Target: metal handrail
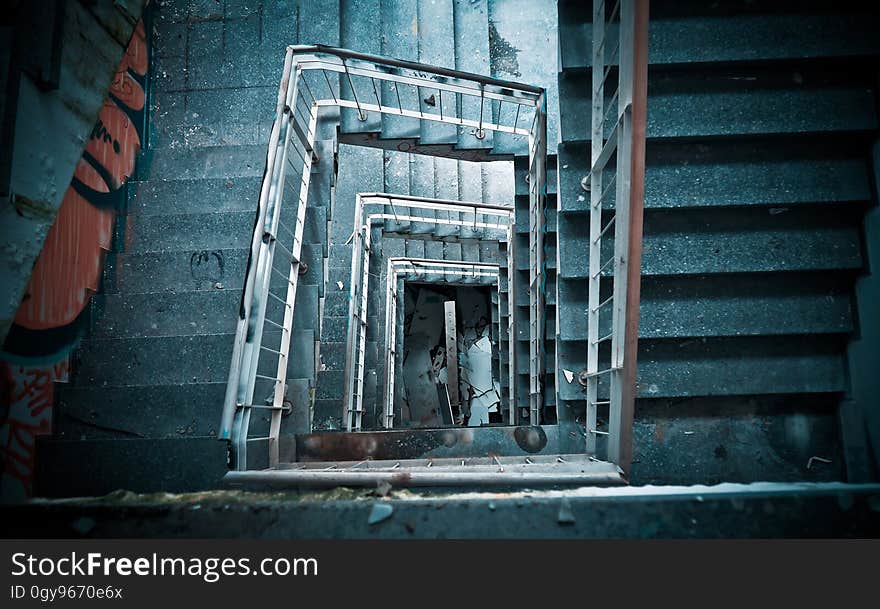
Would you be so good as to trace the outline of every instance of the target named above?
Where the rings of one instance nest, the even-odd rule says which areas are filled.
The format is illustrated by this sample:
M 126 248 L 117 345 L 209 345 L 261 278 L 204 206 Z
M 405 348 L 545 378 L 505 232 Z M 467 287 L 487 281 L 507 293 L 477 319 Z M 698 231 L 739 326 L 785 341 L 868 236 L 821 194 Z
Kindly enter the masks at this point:
M 397 350 L 396 328 L 398 303 L 398 286 L 401 276 L 411 272 L 411 267 L 421 265 L 429 272 L 475 277 L 479 276 L 493 277 L 498 295 L 498 321 L 500 334 L 501 314 L 501 289 L 499 265 L 476 262 L 426 259 L 399 257 L 390 257 L 386 263 L 386 297 L 385 308 L 386 316 L 385 335 L 386 339 L 383 426 L 387 429 L 392 429 L 394 425 L 394 405 Z M 513 405 L 509 413 L 513 416 Z
M 607 436 L 607 459 L 625 470 L 629 469 L 632 453 L 632 426 L 635 392 L 644 175 L 644 152 L 647 52 L 647 0 L 619 0 L 606 20 L 604 0 L 594 0 L 592 27 L 592 81 L 591 162 L 584 184 L 590 193 L 590 208 L 586 367 L 578 374 L 578 380 L 586 386 L 586 413 L 583 430 L 587 454 L 596 454 L 598 447 L 597 436 Z M 606 58 L 607 31 L 617 19 L 618 43 L 610 58 Z M 613 215 L 603 221 L 603 200 L 613 184 Z M 600 430 L 597 425 L 599 406 L 608 406 L 608 430 Z M 610 267 L 611 296 L 601 297 L 601 283 Z M 601 315 L 611 315 L 611 333 L 599 335 Z M 613 256 L 602 262 L 603 240 L 612 239 Z M 608 83 L 610 66 L 616 59 L 619 65 L 617 83 Z M 617 103 L 616 112 L 609 114 L 613 107 L 604 109 L 608 98 Z M 604 173 L 614 172 L 608 185 L 603 187 Z M 600 351 L 600 345 L 610 340 L 610 352 Z M 608 118 L 614 125 L 605 139 Z M 600 382 L 607 395 L 599 396 Z M 612 169 L 607 168 L 612 157 L 616 160 Z
M 296 54 L 302 54 L 314 52 L 330 54 L 342 58 L 359 60 L 387 66 L 428 73 L 455 79 L 459 79 L 510 90 L 528 92 L 540 96 L 544 94 L 544 89 L 540 87 L 478 74 L 472 73 L 411 61 L 353 51 L 341 48 L 318 44 L 319 45 L 292 45 L 288 47 Z
M 362 120 L 370 112 L 451 124 L 474 129 L 473 135 L 479 139 L 488 130 L 527 138 L 531 187 L 530 225 L 543 226 L 544 185 L 543 165 L 546 152 L 546 118 L 545 93 L 542 88 L 460 71 L 320 45 L 299 45 L 287 47 L 257 209 L 218 437 L 231 442 L 233 468 L 247 470 L 250 418 L 258 383 L 269 383 L 271 410 L 268 440 L 269 466 L 278 464 L 281 415 L 287 388 L 286 382 L 306 210 L 309 203 L 309 187 L 319 113 L 326 108 L 355 109 Z M 413 99 L 401 95 L 389 106 L 377 95 L 375 104 L 362 92 L 376 89 L 376 82 L 394 82 L 397 89 L 408 87 L 434 90 L 453 97 L 458 113 L 424 111 L 419 94 Z M 542 248 L 531 248 L 530 265 L 539 276 L 544 265 Z M 275 248 L 283 240 L 287 261 L 281 270 L 276 265 Z M 286 274 L 283 298 L 271 289 L 273 277 Z M 279 315 L 267 306 L 271 297 L 283 300 L 283 313 Z M 473 116 L 466 116 L 464 100 L 474 100 L 480 110 Z M 263 340 L 277 341 L 279 348 L 269 351 L 261 349 Z M 281 327 L 280 336 L 264 335 L 267 328 Z M 531 339 L 537 341 L 538 331 L 533 324 Z M 543 372 L 536 367 L 533 378 Z M 486 113 L 486 102 L 493 112 Z M 341 87 L 340 78 L 349 88 Z
M 356 198 L 354 231 L 351 237 L 355 242 L 352 252 L 351 272 L 349 286 L 349 316 L 345 371 L 345 393 L 343 401 L 343 416 L 347 431 L 361 431 L 363 380 L 365 363 L 367 304 L 367 295 L 370 276 L 368 272 L 371 249 L 370 229 L 375 221 L 387 220 L 421 222 L 445 225 L 503 230 L 507 245 L 508 269 L 514 269 L 515 249 L 513 237 L 514 209 L 508 206 L 383 193 L 359 193 Z M 469 210 L 474 216 L 474 220 L 403 215 L 396 213 L 367 213 L 365 208 L 372 205 L 393 206 L 394 202 L 404 202 L 407 207 L 462 213 Z M 510 372 L 509 399 L 510 421 L 515 422 L 515 406 L 516 393 L 514 373 L 515 341 L 511 338 L 509 342 L 508 363 Z M 512 294 L 508 291 L 508 333 L 509 337 L 516 337 L 516 316 Z M 503 224 L 477 221 L 477 214 L 497 217 L 504 220 Z M 386 307 L 386 345 L 390 325 Z M 511 270 L 508 274 L 508 290 L 515 272 Z M 386 409 L 394 393 L 386 396 Z M 389 371 L 386 367 L 386 382 Z M 499 306 L 501 301 L 499 285 Z

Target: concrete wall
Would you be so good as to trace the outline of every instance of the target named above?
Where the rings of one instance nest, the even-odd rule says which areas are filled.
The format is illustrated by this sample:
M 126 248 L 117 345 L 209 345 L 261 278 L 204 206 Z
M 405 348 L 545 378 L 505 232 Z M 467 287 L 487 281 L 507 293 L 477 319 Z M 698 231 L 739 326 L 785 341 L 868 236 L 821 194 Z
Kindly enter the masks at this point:
M 863 228 L 867 273 L 856 281 L 855 292 L 858 326 L 848 350 L 851 388 L 851 399 L 841 405 L 841 419 L 846 446 L 850 481 L 876 480 L 880 465 L 880 303 L 880 224 L 880 208 L 878 204 L 878 185 L 880 181 L 880 140 L 873 145 L 872 156 L 874 196 L 871 207 L 865 216 Z
M 5 287 L 0 297 L 0 342 L 4 339 L 13 321 L 35 262 L 66 194 L 67 188 L 129 40 L 146 2 L 142 0 L 124 0 L 111 3 L 70 1 L 58 3 L 61 24 L 57 31 L 61 37 L 57 88 L 46 89 L 47 84 L 26 71 L 18 72 L 17 64 L 27 63 L 31 47 L 46 47 L 47 43 L 32 36 L 51 36 L 54 29 L 30 22 L 24 32 L 19 29 L 9 47 L 12 56 L 7 91 L 17 90 L 17 105 L 8 109 L 12 121 L 10 133 L 4 132 L 4 140 L 11 141 L 8 190 L 0 201 L 0 283 Z M 21 11 L 32 11 L 23 19 L 39 21 L 41 12 L 33 7 L 52 4 L 49 2 L 21 3 Z
M 0 354 L 0 455 L 3 467 L 0 488 L 4 497 L 28 496 L 33 479 L 36 436 L 51 433 L 55 382 L 67 380 L 70 354 L 80 333 L 90 297 L 99 289 L 105 254 L 111 247 L 118 207 L 125 200 L 124 185 L 131 174 L 144 139 L 148 54 L 144 22 L 139 19 L 144 2 L 116 3 L 116 9 L 104 12 L 100 2 L 86 10 L 79 2 L 62 3 L 64 12 L 59 88 L 51 91 L 40 90 L 28 75 L 21 75 L 9 187 L 11 195 L 0 208 L 0 229 L 4 246 L 0 253 L 0 285 L 4 285 L 2 309 L 4 346 Z

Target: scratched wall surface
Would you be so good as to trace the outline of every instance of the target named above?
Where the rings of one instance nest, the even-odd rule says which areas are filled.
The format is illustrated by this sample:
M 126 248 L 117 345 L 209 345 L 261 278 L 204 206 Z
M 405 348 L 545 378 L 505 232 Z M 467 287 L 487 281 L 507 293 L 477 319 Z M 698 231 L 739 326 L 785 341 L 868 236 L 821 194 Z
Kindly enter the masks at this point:
M 0 456 L 1 463 L 0 492 L 4 498 L 28 496 L 31 491 L 34 463 L 35 436 L 52 432 L 53 383 L 67 381 L 70 354 L 77 341 L 90 297 L 98 289 L 106 252 L 110 249 L 117 209 L 125 198 L 124 184 L 131 175 L 144 138 L 145 86 L 148 64 L 148 50 L 143 19 L 136 26 L 64 196 L 57 215 L 49 231 L 0 354 Z

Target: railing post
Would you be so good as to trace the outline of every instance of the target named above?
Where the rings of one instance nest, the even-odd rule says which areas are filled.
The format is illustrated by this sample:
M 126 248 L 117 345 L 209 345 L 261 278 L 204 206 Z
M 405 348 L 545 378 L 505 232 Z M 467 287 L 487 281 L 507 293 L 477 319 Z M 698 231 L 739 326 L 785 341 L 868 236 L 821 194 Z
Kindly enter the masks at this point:
M 353 431 L 353 418 L 356 359 L 356 348 L 359 329 L 358 312 L 359 293 L 355 278 L 360 277 L 363 245 L 362 228 L 363 199 L 361 194 L 357 192 L 353 223 L 351 272 L 349 290 L 349 307 L 344 380 L 345 384 L 342 418 L 346 426 L 346 431 Z
M 384 415 L 383 426 L 387 429 L 393 428 L 394 414 L 394 391 L 393 387 L 394 381 L 394 367 L 396 363 L 397 346 L 396 339 L 396 316 L 397 298 L 396 280 L 392 271 L 392 259 L 388 258 L 386 265 L 385 336 L 386 361 L 385 366 L 384 393 L 385 397 L 384 404 Z
M 541 413 L 543 405 L 544 357 L 544 281 L 545 275 L 543 250 L 545 225 L 544 213 L 545 193 L 546 133 L 546 119 L 545 94 L 541 93 L 536 111 L 533 132 L 529 139 L 529 183 L 530 187 L 529 218 L 530 227 L 529 264 L 529 333 L 530 355 L 529 408 L 531 425 L 539 425 L 541 421 Z
M 600 228 L 602 215 L 603 169 L 588 176 L 590 192 L 589 268 L 588 275 L 588 320 L 587 363 L 586 372 L 594 376 L 587 378 L 587 397 L 585 417 L 586 443 L 585 449 L 588 454 L 596 454 L 596 436 L 594 432 L 597 424 L 597 406 L 599 377 L 595 376 L 598 371 L 598 330 L 600 311 L 599 306 L 601 279 L 600 266 L 601 251 Z M 595 166 L 602 152 L 604 141 L 604 93 L 603 80 L 605 65 L 605 0 L 593 0 L 594 7 L 592 27 L 592 55 L 591 160 L 591 167 Z
M 625 108 L 624 92 L 631 108 L 628 128 L 620 135 L 628 150 L 626 155 L 618 150 L 618 158 L 628 175 L 628 187 L 625 200 L 618 199 L 618 204 L 623 204 L 627 210 L 626 223 L 619 216 L 615 232 L 625 236 L 625 251 L 621 253 L 622 263 L 615 278 L 615 290 L 618 283 L 622 283 L 619 296 L 623 302 L 615 308 L 617 325 L 620 331 L 618 344 L 613 345 L 616 361 L 621 370 L 615 376 L 619 382 L 613 392 L 609 422 L 608 460 L 618 465 L 627 474 L 632 461 L 632 430 L 637 377 L 637 350 L 639 315 L 645 156 L 649 0 L 621 0 L 620 82 L 621 90 L 619 103 L 621 108 Z

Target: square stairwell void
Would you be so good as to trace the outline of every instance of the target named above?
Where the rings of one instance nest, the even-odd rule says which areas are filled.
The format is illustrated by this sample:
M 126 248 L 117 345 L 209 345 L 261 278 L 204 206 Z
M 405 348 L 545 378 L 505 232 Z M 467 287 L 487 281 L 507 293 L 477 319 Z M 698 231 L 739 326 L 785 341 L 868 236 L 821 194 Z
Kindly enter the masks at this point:
M 404 283 L 404 322 L 401 350 L 403 356 L 400 388 L 395 397 L 397 427 L 475 427 L 492 424 L 504 424 L 499 369 L 499 345 L 497 327 L 493 322 L 491 286 L 460 285 L 409 281 Z M 448 315 L 451 306 L 455 315 Z

